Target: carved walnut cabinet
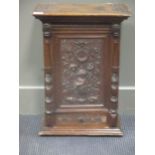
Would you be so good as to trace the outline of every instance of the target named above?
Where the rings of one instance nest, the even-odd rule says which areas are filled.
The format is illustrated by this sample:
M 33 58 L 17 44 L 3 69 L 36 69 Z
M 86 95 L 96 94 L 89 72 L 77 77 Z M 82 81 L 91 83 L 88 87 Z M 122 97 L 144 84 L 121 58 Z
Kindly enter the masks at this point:
M 118 97 L 119 75 L 119 58 L 120 36 L 120 25 L 123 20 L 128 18 L 130 15 L 128 8 L 125 4 L 116 4 L 107 3 L 103 4 L 38 4 L 33 13 L 36 18 L 40 19 L 43 25 L 44 61 L 45 98 L 44 102 L 45 102 L 44 127 L 39 133 L 39 135 L 118 135 L 122 135 L 119 124 L 119 119 L 117 111 L 118 107 Z

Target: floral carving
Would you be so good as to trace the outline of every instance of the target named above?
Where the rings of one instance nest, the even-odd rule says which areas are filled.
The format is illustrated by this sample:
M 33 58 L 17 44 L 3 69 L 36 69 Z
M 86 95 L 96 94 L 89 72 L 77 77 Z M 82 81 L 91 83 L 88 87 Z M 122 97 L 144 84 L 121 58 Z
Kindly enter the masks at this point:
M 103 60 L 103 40 L 101 39 L 61 39 L 60 48 L 61 52 L 62 66 L 63 71 L 62 72 L 62 89 L 63 89 L 62 93 L 63 99 L 62 98 L 63 104 L 91 104 L 89 103 L 96 104 L 103 104 L 103 101 L 102 96 L 99 95 L 102 83 L 102 77 L 101 72 L 102 68 L 100 68 Z

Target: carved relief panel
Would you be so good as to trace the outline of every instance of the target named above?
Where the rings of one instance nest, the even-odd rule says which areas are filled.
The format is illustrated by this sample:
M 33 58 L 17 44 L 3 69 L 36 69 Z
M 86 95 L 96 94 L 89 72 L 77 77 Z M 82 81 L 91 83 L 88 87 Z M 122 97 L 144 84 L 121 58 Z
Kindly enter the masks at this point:
M 48 115 L 50 121 L 49 126 L 53 124 L 64 124 L 66 125 L 74 122 L 76 125 L 97 124 L 108 126 L 109 115 L 108 113 L 109 109 L 110 97 L 111 72 L 111 67 L 106 67 L 111 65 L 110 47 L 109 45 L 111 41 L 111 32 L 109 27 L 100 27 L 97 29 L 96 27 L 82 28 L 75 27 L 70 29 L 67 27 L 62 28 L 51 26 L 50 32 L 52 37 L 51 37 L 49 49 L 50 49 L 50 57 L 53 61 L 51 69 L 52 69 L 52 80 L 53 88 L 50 96 L 53 97 L 52 100 L 46 99 L 50 103 L 46 107 L 46 118 Z M 100 115 L 97 111 L 103 112 Z M 79 110 L 82 113 L 78 114 Z M 88 111 L 90 112 L 88 116 Z
M 103 70 L 102 66 L 104 58 L 103 57 L 103 48 L 104 44 L 103 43 L 103 39 L 97 38 L 99 39 L 91 38 L 70 38 L 65 39 L 61 39 L 60 42 L 61 64 L 62 70 L 61 75 L 62 95 L 62 104 L 72 104 L 70 105 L 80 104 L 84 105 L 85 104 L 104 104 L 103 99 L 103 94 L 102 96 L 101 91 L 103 84 Z

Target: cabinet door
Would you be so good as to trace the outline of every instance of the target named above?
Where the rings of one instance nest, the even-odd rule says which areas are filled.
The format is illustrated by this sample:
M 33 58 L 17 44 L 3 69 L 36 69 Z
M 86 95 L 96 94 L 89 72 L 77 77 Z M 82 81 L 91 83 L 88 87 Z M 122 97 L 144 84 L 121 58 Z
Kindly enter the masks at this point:
M 111 68 L 110 67 L 111 63 L 110 56 L 111 51 L 110 46 L 111 39 L 110 34 L 110 29 L 107 27 L 80 27 L 77 26 L 73 27 L 55 27 L 51 30 L 52 34 L 51 44 L 51 53 L 50 55 L 53 62 L 52 64 L 53 90 L 51 94 L 53 101 L 47 108 L 50 110 L 54 110 L 54 114 L 51 117 L 51 125 L 55 124 L 55 125 L 78 126 L 92 126 L 97 125 L 108 126 L 108 109 L 109 105 L 110 83 L 111 76 L 110 72 Z

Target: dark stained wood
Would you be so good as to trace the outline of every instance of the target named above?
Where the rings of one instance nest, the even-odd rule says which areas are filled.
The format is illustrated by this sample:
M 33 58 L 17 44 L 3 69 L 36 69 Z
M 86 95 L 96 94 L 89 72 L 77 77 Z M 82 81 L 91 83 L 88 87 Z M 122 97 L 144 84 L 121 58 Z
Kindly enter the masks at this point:
M 125 16 L 127 17 L 131 15 L 131 13 L 128 8 L 126 4 L 122 4 L 116 3 L 118 4 L 108 3 L 84 4 L 85 3 L 81 4 L 75 3 L 74 4 L 70 3 L 54 3 L 52 4 L 38 4 L 35 9 L 33 13 L 33 15 L 38 16 L 38 15 L 41 16 L 117 16 Z
M 117 111 L 118 107 L 118 97 L 119 75 L 119 58 L 120 36 L 120 24 L 122 21 L 130 16 L 127 6 L 123 4 L 103 4 L 99 5 L 95 4 L 86 5 L 60 4 L 62 5 L 50 4 L 39 4 L 34 11 L 33 15 L 42 21 L 43 25 L 44 49 L 44 63 L 45 85 L 45 104 L 44 127 L 39 133 L 39 135 L 101 135 L 120 136 L 124 133 L 120 130 L 119 119 Z

